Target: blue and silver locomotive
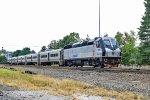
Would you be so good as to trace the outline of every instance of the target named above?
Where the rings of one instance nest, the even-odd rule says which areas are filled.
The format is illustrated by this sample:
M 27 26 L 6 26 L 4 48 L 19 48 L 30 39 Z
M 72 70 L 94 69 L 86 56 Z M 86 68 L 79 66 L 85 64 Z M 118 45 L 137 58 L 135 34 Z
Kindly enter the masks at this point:
M 63 56 L 64 65 L 71 66 L 83 66 L 85 65 L 96 66 L 94 67 L 99 66 L 103 67 L 107 66 L 111 67 L 112 66 L 119 66 L 117 65 L 121 63 L 121 51 L 117 42 L 114 38 L 108 37 L 106 37 L 100 38 L 99 37 L 92 40 L 86 41 L 75 43 L 72 45 L 68 45 L 64 47 L 63 52 L 64 55 Z

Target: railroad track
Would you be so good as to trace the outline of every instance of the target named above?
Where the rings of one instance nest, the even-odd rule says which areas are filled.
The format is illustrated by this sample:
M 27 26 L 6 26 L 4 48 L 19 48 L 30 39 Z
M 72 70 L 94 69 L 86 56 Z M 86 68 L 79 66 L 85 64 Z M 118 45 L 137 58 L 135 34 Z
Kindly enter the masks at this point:
M 25 67 L 32 67 L 40 69 L 52 69 L 50 68 L 55 69 L 62 69 L 67 70 L 65 69 L 70 70 L 75 70 L 86 71 L 90 71 L 103 72 L 107 72 L 122 73 L 130 73 L 145 74 L 150 74 L 150 69 L 141 69 L 135 68 L 137 69 L 133 68 L 120 68 L 116 67 L 112 68 L 106 68 L 108 67 L 104 68 L 96 67 L 97 68 L 89 67 L 66 67 L 62 66 L 64 67 L 58 66 L 40 66 L 42 65 L 38 66 L 39 65 L 10 65 L 9 64 L 9 68 L 11 68 L 11 66 L 14 68 L 14 66 L 16 66 L 16 68 L 20 66 Z M 8 65 L 4 65 L 5 67 L 8 66 Z
M 62 69 L 73 70 L 88 71 L 104 72 L 108 72 L 121 73 L 130 73 L 145 74 L 150 74 L 150 69 L 141 69 L 135 68 L 137 69 L 133 68 L 120 68 L 116 67 L 112 68 L 106 68 L 108 67 L 104 68 L 96 67 L 97 68 L 89 67 L 66 67 L 62 66 L 64 67 L 58 66 L 43 66 L 31 65 L 31 67 L 34 67 L 42 69 L 44 68 L 47 69 L 51 68 L 56 69 Z

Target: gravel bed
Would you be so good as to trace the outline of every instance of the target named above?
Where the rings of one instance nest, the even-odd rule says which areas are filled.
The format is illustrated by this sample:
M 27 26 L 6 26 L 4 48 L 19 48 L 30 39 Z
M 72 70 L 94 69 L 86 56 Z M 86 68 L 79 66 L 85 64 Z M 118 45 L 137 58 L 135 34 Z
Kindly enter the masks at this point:
M 70 96 L 56 96 L 50 95 L 49 96 L 48 91 L 29 91 L 17 90 L 11 87 L 5 86 L 0 85 L 0 100 L 76 100 L 74 99 L 81 100 L 106 100 L 105 97 L 95 96 L 86 95 L 82 94 L 74 94 Z M 107 98 L 110 100 L 116 100 L 113 98 Z
M 73 100 L 71 98 L 62 96 L 53 96 L 48 94 L 48 92 L 44 91 L 3 91 L 3 96 L 0 96 L 0 100 Z
M 12 87 L 1 85 L 0 86 L 0 100 L 72 100 L 72 97 L 62 96 L 56 96 L 50 95 L 49 96 L 48 91 L 25 91 L 16 89 Z
M 17 69 L 28 70 L 41 74 L 48 76 L 62 79 L 66 78 L 68 79 L 72 79 L 77 81 L 86 82 L 90 84 L 93 84 L 99 86 L 106 87 L 104 88 L 120 91 L 128 91 L 136 93 L 138 93 L 142 94 L 147 95 L 150 97 L 150 74 L 144 74 L 132 73 L 124 72 L 126 73 L 120 72 L 121 73 L 109 72 L 105 72 L 87 71 L 74 70 L 64 69 L 55 69 L 49 66 L 26 66 L 14 65 L 10 66 L 8 65 L 3 66 L 9 68 L 11 68 L 9 67 Z

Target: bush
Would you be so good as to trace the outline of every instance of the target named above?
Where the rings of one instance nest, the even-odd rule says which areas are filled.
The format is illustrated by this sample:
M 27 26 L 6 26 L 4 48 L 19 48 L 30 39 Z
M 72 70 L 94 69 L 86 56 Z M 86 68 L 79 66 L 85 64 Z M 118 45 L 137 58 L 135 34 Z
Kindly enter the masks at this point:
M 0 56 L 0 63 L 4 63 L 8 61 L 7 60 L 5 56 Z

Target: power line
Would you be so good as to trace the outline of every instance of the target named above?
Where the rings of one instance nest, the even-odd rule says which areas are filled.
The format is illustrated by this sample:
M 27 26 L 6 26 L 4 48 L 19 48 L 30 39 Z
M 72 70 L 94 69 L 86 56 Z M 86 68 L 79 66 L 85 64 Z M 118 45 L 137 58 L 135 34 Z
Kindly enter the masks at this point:
M 21 46 L 22 47 L 22 45 L 2 45 L 5 46 L 10 46 L 8 47 L 12 46 L 15 47 L 20 47 Z M 34 46 L 29 46 L 31 45 L 27 46 L 23 46 L 24 47 L 42 47 L 40 46 L 36 46 L 38 45 Z

